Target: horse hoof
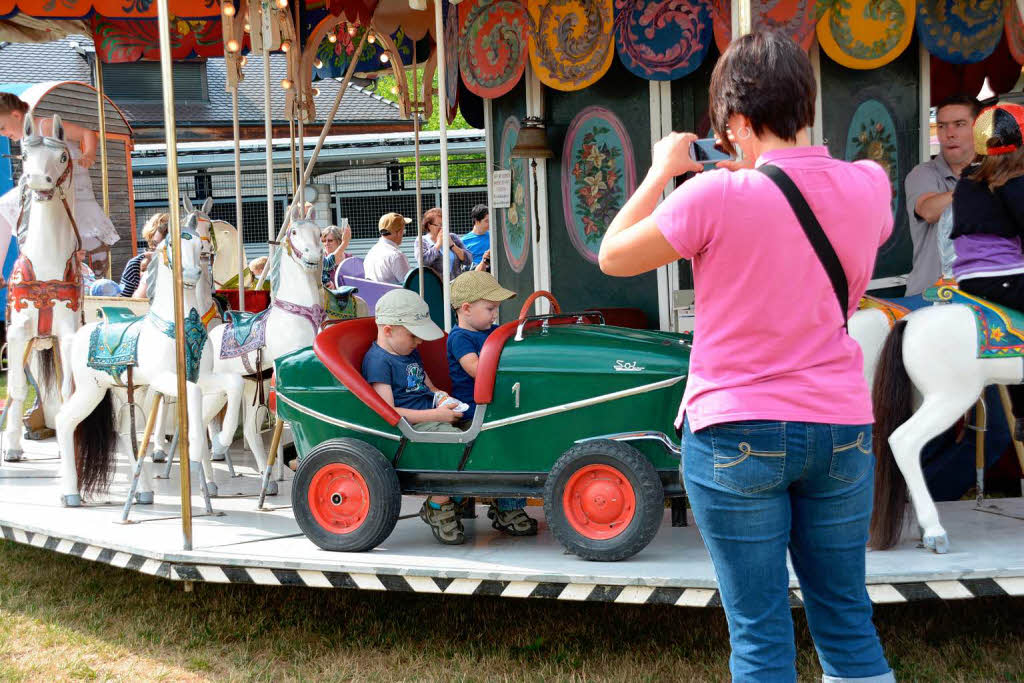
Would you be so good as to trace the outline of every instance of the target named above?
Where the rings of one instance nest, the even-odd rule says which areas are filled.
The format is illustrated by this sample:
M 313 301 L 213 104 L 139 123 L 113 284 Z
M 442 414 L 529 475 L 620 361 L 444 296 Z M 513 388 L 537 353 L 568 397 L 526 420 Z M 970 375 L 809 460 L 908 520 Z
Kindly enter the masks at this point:
M 923 545 L 928 549 L 933 551 L 937 554 L 945 554 L 949 552 L 949 543 L 948 534 L 942 531 L 942 533 L 930 535 L 925 535 L 923 538 Z
M 61 496 L 61 503 L 63 507 L 81 507 L 81 498 L 80 494 L 75 494 L 69 494 Z
M 22 460 L 24 454 L 22 450 L 18 449 L 9 449 L 4 456 L 4 461 L 9 462 L 18 462 Z
M 167 459 L 167 455 L 164 451 L 160 450 L 154 450 L 152 457 L 152 461 L 155 463 L 165 463 Z
M 272 480 L 267 483 L 266 489 L 266 496 L 275 496 L 279 494 L 279 489 L 277 481 Z
M 217 462 L 221 462 L 225 461 L 225 451 L 214 451 L 211 455 L 211 461 Z
M 207 490 L 210 497 L 217 497 L 219 493 L 218 485 L 215 482 L 209 481 L 207 483 Z
M 135 496 L 135 500 L 136 504 L 143 505 L 152 505 L 154 502 L 154 492 L 150 491 L 145 492 L 136 492 Z

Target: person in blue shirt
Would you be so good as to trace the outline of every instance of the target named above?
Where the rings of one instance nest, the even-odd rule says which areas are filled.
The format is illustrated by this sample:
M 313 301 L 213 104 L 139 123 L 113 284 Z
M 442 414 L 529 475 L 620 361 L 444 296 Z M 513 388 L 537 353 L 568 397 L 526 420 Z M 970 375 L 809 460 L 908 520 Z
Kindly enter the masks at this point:
M 457 314 L 458 326 L 452 329 L 447 340 L 447 355 L 452 386 L 452 396 L 468 406 L 463 419 L 472 419 L 475 413 L 474 391 L 480 355 L 487 338 L 497 327 L 494 323 L 497 317 L 500 302 L 513 298 L 515 293 L 502 287 L 490 273 L 473 270 L 459 275 L 451 284 L 451 303 Z M 537 522 L 525 513 L 525 499 L 495 499 L 490 506 L 487 513 L 495 529 L 514 536 L 531 536 L 537 534 Z
M 490 271 L 490 251 L 489 214 L 487 205 L 475 205 L 471 211 L 471 217 L 473 224 L 472 230 L 461 237 L 463 245 L 473 256 L 472 266 L 476 268 L 484 264 L 483 270 Z
M 362 362 L 361 373 L 380 397 L 390 405 L 418 431 L 435 432 L 460 432 L 454 424 L 464 416 L 453 407 L 454 402 L 444 392 L 439 392 L 426 373 L 417 347 L 423 342 L 441 339 L 445 334 L 431 319 L 428 305 L 414 291 L 395 288 L 378 300 L 374 311 L 378 330 L 377 339 L 368 350 Z M 420 511 L 420 517 L 430 526 L 436 539 L 443 544 L 462 544 L 465 540 L 463 525 L 455 510 L 455 502 L 447 497 L 432 496 L 425 501 Z

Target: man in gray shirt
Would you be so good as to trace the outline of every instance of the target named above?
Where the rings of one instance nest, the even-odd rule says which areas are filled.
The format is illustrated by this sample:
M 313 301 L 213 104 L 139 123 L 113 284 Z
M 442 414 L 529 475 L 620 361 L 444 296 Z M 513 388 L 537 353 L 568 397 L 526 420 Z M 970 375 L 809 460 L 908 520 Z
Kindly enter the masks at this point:
M 936 226 L 943 212 L 952 202 L 952 192 L 962 172 L 975 158 L 972 130 L 974 121 L 981 109 L 977 98 L 962 94 L 948 97 L 938 107 L 936 115 L 937 133 L 941 152 L 932 160 L 919 164 L 906 176 L 905 183 L 910 232 L 913 244 L 913 264 L 906 288 L 906 296 L 919 295 L 941 278 L 941 267 Z

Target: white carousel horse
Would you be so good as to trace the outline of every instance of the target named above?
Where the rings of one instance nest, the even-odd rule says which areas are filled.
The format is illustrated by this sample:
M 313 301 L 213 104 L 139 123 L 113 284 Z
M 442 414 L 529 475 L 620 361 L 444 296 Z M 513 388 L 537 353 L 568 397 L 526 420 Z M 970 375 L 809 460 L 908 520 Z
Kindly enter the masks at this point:
M 70 354 L 73 337 L 81 322 L 82 282 L 76 253 L 81 247 L 81 239 L 73 218 L 73 160 L 66 142 L 60 115 L 54 115 L 52 137 L 42 137 L 36 131 L 34 117 L 27 114 L 22 145 L 24 156 L 22 180 L 31 196 L 31 208 L 24 241 L 9 282 L 10 313 L 7 324 L 8 356 L 15 371 L 8 374 L 8 395 L 10 400 L 6 430 L 6 461 L 21 460 L 22 414 L 27 391 L 25 373 L 20 370 L 28 361 L 33 350 L 40 351 L 37 378 L 45 413 L 53 416 L 62 400 L 66 400 L 71 394 Z M 55 373 L 60 378 L 59 394 L 52 385 Z
M 274 361 L 281 356 L 312 345 L 321 323 L 327 318 L 331 295 L 322 286 L 323 255 L 320 240 L 320 229 L 313 221 L 316 213 L 311 208 L 305 217 L 297 206 L 292 213 L 291 224 L 280 248 L 275 250 L 267 266 L 271 289 L 271 307 L 256 315 L 232 313 L 232 321 L 211 331 L 210 337 L 214 350 L 214 370 L 218 373 L 231 373 L 239 377 L 254 378 L 258 373 L 257 363 L 263 372 L 273 367 Z M 244 403 L 243 434 L 261 472 L 265 474 L 267 458 L 252 405 L 258 386 L 256 381 L 246 381 Z M 277 485 L 272 480 L 268 486 L 268 494 L 276 494 Z
M 871 547 L 882 549 L 893 546 L 900 538 L 908 488 L 925 546 L 941 554 L 949 551 L 949 540 L 925 481 L 920 460 L 921 449 L 932 439 L 951 427 L 978 399 L 985 387 L 991 384 L 1020 384 L 1023 380 L 1024 326 L 1014 313 L 947 286 L 940 286 L 936 292 L 941 300 L 962 302 L 926 307 L 913 312 L 894 324 L 880 355 L 874 388 L 876 472 L 874 510 L 871 527 Z M 919 402 L 913 390 L 922 396 Z
M 147 274 L 147 290 L 152 302 L 148 315 L 105 327 L 100 323 L 87 324 L 75 335 L 71 348 L 71 364 L 76 390 L 57 414 L 57 435 L 61 456 L 61 488 L 63 505 L 80 506 L 82 492 L 94 492 L 103 489 L 109 478 L 116 431 L 111 390 L 125 385 L 131 371 L 131 381 L 138 387 L 146 387 L 164 396 L 177 397 L 175 333 L 170 239 L 157 250 Z M 196 286 L 202 275 L 201 242 L 194 230 L 196 218 L 192 215 L 182 232 L 182 268 L 184 288 L 185 329 L 176 332 L 185 338 L 190 458 L 201 462 L 211 496 L 217 493 L 206 445 L 205 427 L 227 399 L 228 408 L 225 419 L 227 443 L 218 444 L 226 449 L 238 423 L 243 381 L 234 375 L 213 373 L 211 347 L 197 308 Z M 152 502 L 152 488 L 143 445 L 139 503 Z

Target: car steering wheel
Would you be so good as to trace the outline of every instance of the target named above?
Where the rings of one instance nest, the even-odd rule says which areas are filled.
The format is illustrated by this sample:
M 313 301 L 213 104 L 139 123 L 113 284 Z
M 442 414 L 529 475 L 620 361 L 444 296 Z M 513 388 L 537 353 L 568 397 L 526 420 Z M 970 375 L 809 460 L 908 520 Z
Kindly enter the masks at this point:
M 531 305 L 539 298 L 545 298 L 550 301 L 553 313 L 557 314 L 561 313 L 561 309 L 559 303 L 551 292 L 543 290 L 538 290 L 529 296 L 524 302 L 519 315 L 519 320 L 525 319 Z

